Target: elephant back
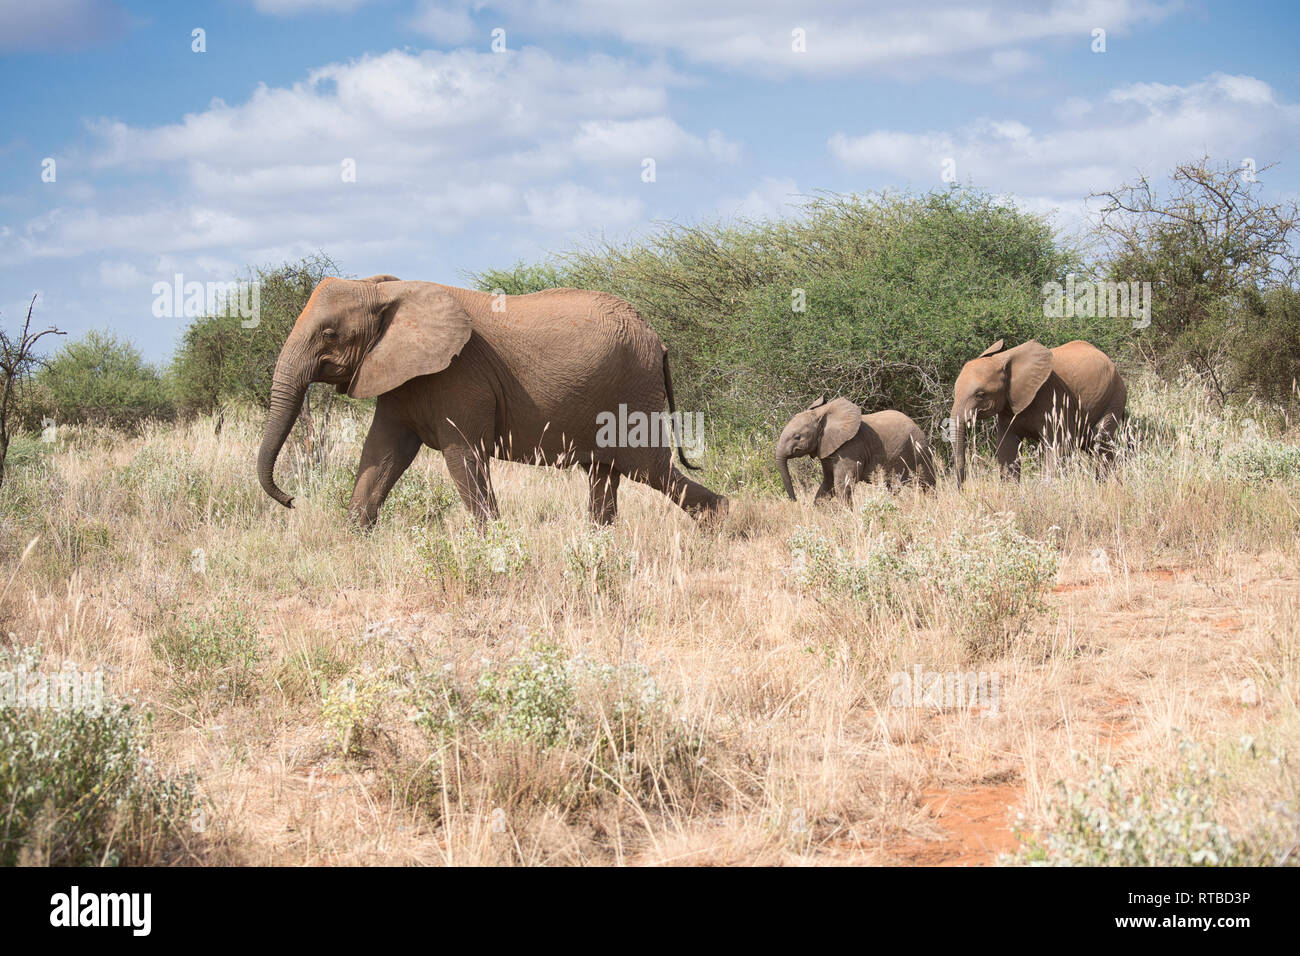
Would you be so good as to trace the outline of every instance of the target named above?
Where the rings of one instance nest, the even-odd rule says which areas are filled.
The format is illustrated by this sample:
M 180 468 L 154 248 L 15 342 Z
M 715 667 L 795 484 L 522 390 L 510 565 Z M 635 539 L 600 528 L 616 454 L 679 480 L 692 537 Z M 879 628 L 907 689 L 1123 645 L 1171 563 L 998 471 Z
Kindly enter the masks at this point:
M 1075 340 L 1053 349 L 1053 370 L 1075 397 L 1084 413 L 1094 424 L 1109 414 L 1122 418 L 1126 400 L 1126 387 L 1118 370 L 1111 358 L 1090 343 L 1082 340 Z

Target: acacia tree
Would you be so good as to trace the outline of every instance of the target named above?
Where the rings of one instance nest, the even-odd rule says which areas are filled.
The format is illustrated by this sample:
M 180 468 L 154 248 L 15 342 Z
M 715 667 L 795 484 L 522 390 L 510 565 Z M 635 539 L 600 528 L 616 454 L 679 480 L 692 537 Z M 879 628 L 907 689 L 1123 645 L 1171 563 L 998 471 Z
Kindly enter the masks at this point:
M 1295 241 L 1300 222 L 1300 209 L 1295 202 L 1266 203 L 1261 196 L 1261 174 L 1270 169 L 1212 164 L 1208 157 L 1178 166 L 1171 175 L 1168 195 L 1161 195 L 1145 175 L 1114 190 L 1092 194 L 1103 201 L 1095 227 L 1104 250 L 1103 260 L 1110 278 L 1121 281 L 1152 281 L 1153 298 L 1150 329 L 1134 345 L 1168 375 L 1190 366 L 1224 402 L 1236 394 L 1256 390 L 1257 370 L 1241 360 L 1242 349 L 1255 330 L 1278 327 L 1275 322 L 1259 323 L 1253 319 L 1278 290 L 1295 290 L 1300 274 L 1300 260 Z
M 3 376 L 2 390 L 0 390 L 0 484 L 2 484 L 5 472 L 4 465 L 10 441 L 10 418 L 17 392 L 25 383 L 32 370 L 40 361 L 34 353 L 36 345 L 41 338 L 49 334 L 61 335 L 65 333 L 52 326 L 39 332 L 32 332 L 31 323 L 36 297 L 34 293 L 28 308 L 24 325 L 20 335 L 12 338 L 0 327 L 0 372 Z

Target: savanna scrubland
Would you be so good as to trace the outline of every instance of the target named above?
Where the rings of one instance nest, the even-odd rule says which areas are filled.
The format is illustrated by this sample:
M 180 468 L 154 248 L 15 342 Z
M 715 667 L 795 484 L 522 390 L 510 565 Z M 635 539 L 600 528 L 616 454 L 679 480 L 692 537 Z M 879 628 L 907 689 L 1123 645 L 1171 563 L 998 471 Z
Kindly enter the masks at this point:
M 167 370 L 149 369 L 109 342 L 128 385 L 58 358 L 25 391 L 0 490 L 2 671 L 102 668 L 110 705 L 101 716 L 49 708 L 0 708 L 0 861 L 33 863 L 954 864 L 1291 864 L 1300 828 L 1296 783 L 1300 472 L 1293 385 L 1295 285 L 1271 272 L 1210 269 L 1223 256 L 1214 229 L 1183 233 L 1154 216 L 1126 220 L 1104 254 L 1064 243 L 1044 220 L 957 190 L 928 196 L 820 197 L 790 222 L 667 228 L 640 244 L 594 244 L 548 261 L 470 277 L 478 287 L 516 293 L 559 284 L 604 289 L 631 300 L 670 345 L 679 407 L 706 413 L 703 481 L 732 500 L 724 520 L 696 524 L 656 492 L 627 482 L 613 527 L 589 524 L 585 475 L 498 463 L 493 469 L 502 520 L 480 528 L 465 514 L 438 454 L 425 450 L 398 484 L 370 535 L 347 531 L 344 518 L 368 409 L 321 389 L 280 458 L 279 476 L 298 496 L 289 512 L 259 490 L 253 467 L 273 357 L 327 259 L 266 270 L 261 328 L 215 316 L 194 322 Z M 858 486 L 852 509 L 812 504 L 816 463 L 794 462 L 801 501 L 783 500 L 770 445 L 787 417 L 823 393 L 914 415 L 946 458 L 940 431 L 956 370 L 995 339 L 1053 344 L 1084 337 L 1117 358 L 1131 391 L 1115 477 L 1103 482 L 1077 457 L 1050 471 L 1029 453 L 1020 483 L 998 481 L 986 434 L 960 493 L 944 459 L 934 493 Z M 1097 317 L 1043 318 L 1041 285 L 1070 273 L 1154 281 L 1152 325 Z M 996 693 L 974 703 L 906 698 L 916 672 L 996 679 Z M 1173 197 L 1208 202 L 1193 175 Z M 67 416 L 68 406 L 123 414 Z M 120 403 L 87 392 L 114 386 Z

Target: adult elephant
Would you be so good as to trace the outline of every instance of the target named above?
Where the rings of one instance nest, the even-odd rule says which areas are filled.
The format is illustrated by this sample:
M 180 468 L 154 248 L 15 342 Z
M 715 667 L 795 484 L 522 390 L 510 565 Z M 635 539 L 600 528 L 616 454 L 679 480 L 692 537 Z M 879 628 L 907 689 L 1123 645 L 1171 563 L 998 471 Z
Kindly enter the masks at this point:
M 637 442 L 598 441 L 598 418 L 602 413 L 652 416 L 659 421 L 664 403 L 675 413 L 666 347 L 630 304 L 609 294 L 558 288 L 521 296 L 503 296 L 383 275 L 361 280 L 326 279 L 317 285 L 281 350 L 274 372 L 270 411 L 258 457 L 258 480 L 269 496 L 289 508 L 293 499 L 278 487 L 273 476 L 276 459 L 298 415 L 309 383 L 326 382 L 354 398 L 378 398 L 350 503 L 350 517 L 365 527 L 372 526 L 387 495 L 423 445 L 440 450 L 466 507 L 479 519 L 496 518 L 498 510 L 490 479 L 490 458 L 557 466 L 581 465 L 589 472 L 591 517 L 604 524 L 614 519 L 619 478 L 625 476 L 657 488 L 693 516 L 726 511 L 727 500 L 681 474 L 671 464 L 671 440 L 662 431 L 640 429 Z
M 996 414 L 998 425 L 996 457 L 1003 475 L 1019 478 L 1019 449 L 1023 440 L 1044 441 L 1055 451 L 1071 447 L 1098 452 L 1103 471 L 1113 457 L 1115 434 L 1126 413 L 1127 388 L 1111 359 L 1090 343 L 1076 340 L 1049 350 L 1034 339 L 1008 350 L 1001 339 L 964 366 L 955 384 L 951 416 L 956 472 L 959 488 L 965 478 L 967 429 L 980 418 Z

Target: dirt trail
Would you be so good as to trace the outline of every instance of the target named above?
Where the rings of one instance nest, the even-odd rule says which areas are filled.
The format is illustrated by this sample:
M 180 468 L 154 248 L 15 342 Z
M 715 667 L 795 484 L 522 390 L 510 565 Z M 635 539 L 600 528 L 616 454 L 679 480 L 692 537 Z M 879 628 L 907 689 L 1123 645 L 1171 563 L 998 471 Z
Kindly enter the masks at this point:
M 891 853 L 904 865 L 921 866 L 977 866 L 994 864 L 1000 854 L 1013 852 L 1018 845 L 1011 827 L 1024 794 L 1020 784 L 1003 784 L 953 792 L 937 788 L 924 791 L 920 802 L 944 832 L 944 838 L 934 841 L 910 840 L 892 849 Z
M 1001 853 L 1014 853 L 1019 845 L 1011 828 L 1024 801 L 1024 788 L 1021 782 L 981 785 L 973 780 L 968 788 L 959 785 L 924 790 L 919 802 L 941 835 L 931 840 L 911 835 L 885 848 L 887 855 L 901 865 L 938 866 L 972 866 L 995 865 Z M 1107 757 L 1127 747 L 1139 731 L 1139 704 L 1132 696 L 1108 693 L 1085 700 L 1071 718 Z M 1227 635 L 1247 628 L 1239 607 L 1219 601 L 1189 609 L 1180 625 L 1193 628 L 1199 625 Z M 1209 597 L 1206 589 L 1195 582 L 1195 569 L 1187 567 L 1164 567 L 1135 572 L 1132 577 L 1156 589 L 1162 595 L 1177 586 L 1181 593 Z M 1091 611 L 1090 626 L 1098 634 L 1114 628 L 1133 638 L 1142 634 L 1145 620 L 1141 613 L 1118 609 L 1098 614 L 1095 609 Z M 1051 591 L 1059 601 L 1087 606 L 1089 594 L 1114 582 L 1104 575 L 1057 585 Z

